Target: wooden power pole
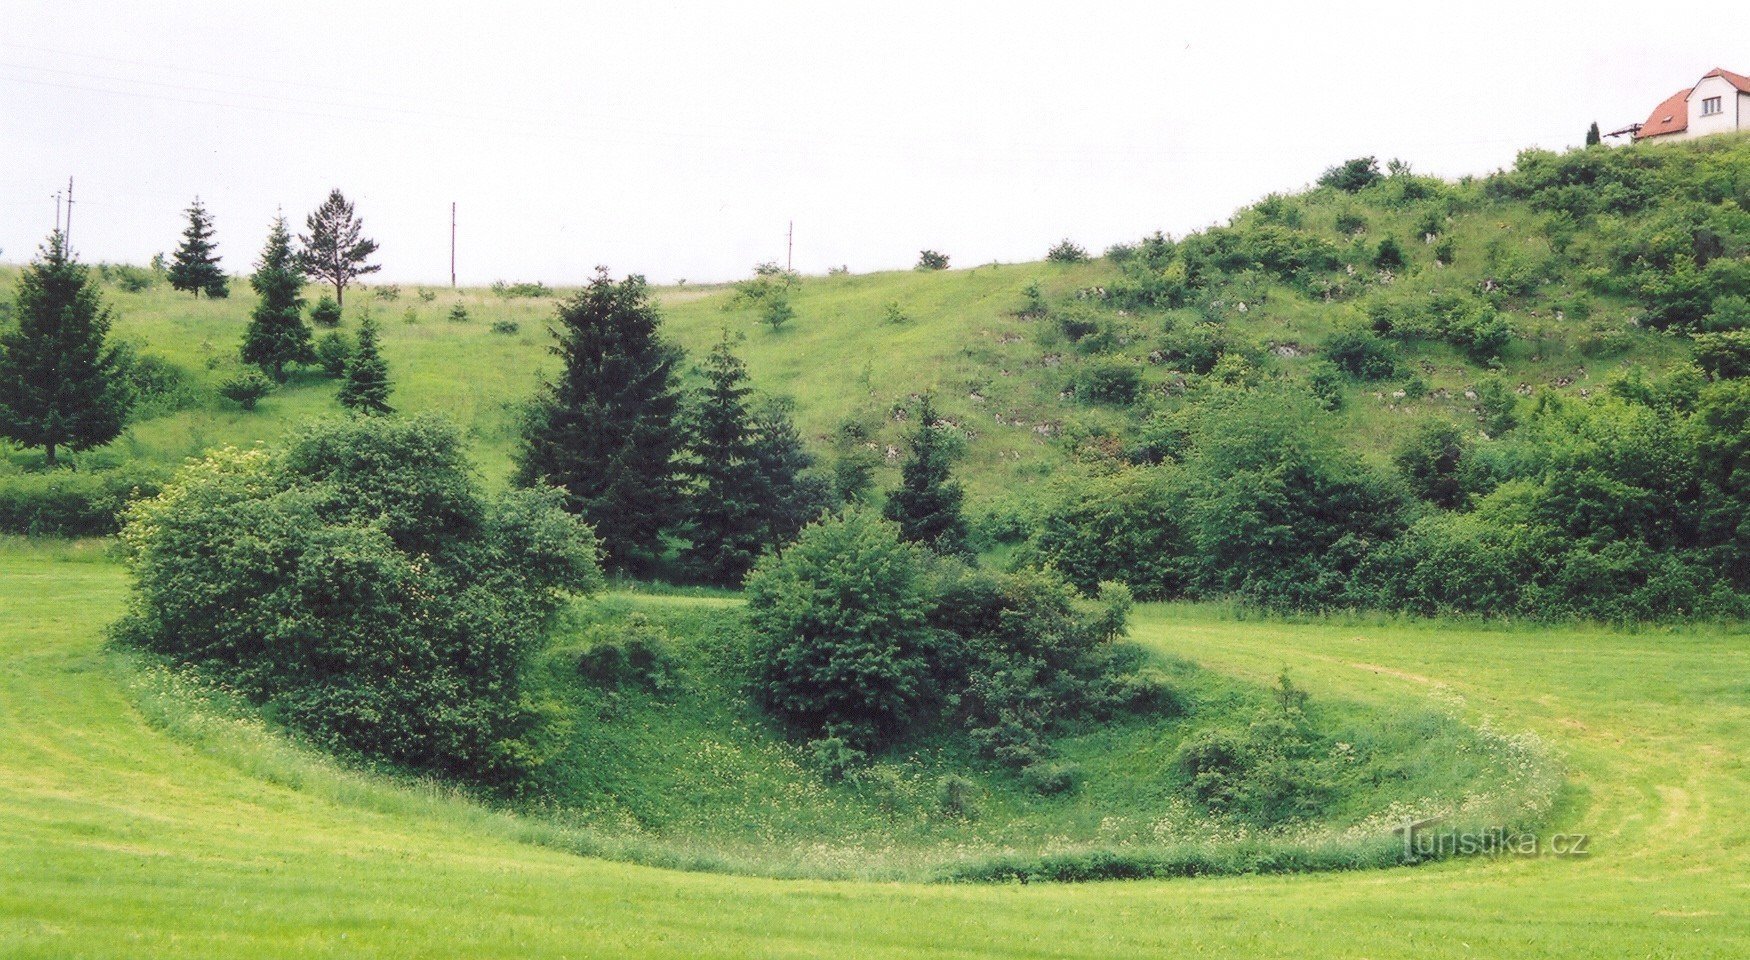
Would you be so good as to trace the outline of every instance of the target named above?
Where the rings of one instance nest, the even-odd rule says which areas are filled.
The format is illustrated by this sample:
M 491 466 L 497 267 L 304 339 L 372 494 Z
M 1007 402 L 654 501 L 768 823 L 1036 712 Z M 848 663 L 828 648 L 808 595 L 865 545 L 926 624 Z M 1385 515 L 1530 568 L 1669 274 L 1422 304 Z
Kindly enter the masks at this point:
M 456 274 L 456 203 L 452 200 L 451 211 L 450 261 L 451 286 L 453 290 L 457 287 Z
M 794 221 L 790 219 L 787 234 L 786 272 L 793 272 L 793 247 Z
M 63 242 L 70 246 L 70 238 L 74 199 L 73 198 L 73 177 L 70 175 L 67 189 L 66 208 L 65 229 L 63 235 Z

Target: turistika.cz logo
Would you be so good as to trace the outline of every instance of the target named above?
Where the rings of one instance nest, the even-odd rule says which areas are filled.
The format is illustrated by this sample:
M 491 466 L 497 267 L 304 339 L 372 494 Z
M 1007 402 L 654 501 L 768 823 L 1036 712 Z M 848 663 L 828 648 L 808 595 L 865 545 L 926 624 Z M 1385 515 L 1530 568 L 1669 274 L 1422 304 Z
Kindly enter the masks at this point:
M 1405 861 L 1411 863 L 1451 856 L 1486 854 L 1517 856 L 1542 856 L 1579 857 L 1589 855 L 1589 836 L 1585 834 L 1555 834 L 1544 837 L 1530 831 L 1511 831 L 1501 828 L 1465 829 L 1440 827 L 1440 817 L 1405 822 L 1394 831 L 1402 835 Z

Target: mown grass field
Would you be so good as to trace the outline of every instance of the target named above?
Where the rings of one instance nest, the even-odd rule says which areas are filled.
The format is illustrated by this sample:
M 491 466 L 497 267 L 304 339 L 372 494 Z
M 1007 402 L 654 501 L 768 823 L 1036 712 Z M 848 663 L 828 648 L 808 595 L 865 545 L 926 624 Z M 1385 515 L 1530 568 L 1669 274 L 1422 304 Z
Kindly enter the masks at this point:
M 1750 951 L 1750 788 L 1742 748 L 1750 739 L 1750 648 L 1743 629 L 1498 628 L 1465 624 L 1243 620 L 1194 606 L 1144 606 L 1136 619 L 1137 640 L 1243 679 L 1267 683 L 1285 664 L 1313 695 L 1392 705 L 1455 702 L 1471 718 L 1538 733 L 1563 753 L 1573 786 L 1553 829 L 1591 837 L 1587 857 L 1468 858 L 1415 868 L 1345 874 L 1024 886 L 957 886 L 768 880 L 660 870 L 580 857 L 521 842 L 535 830 L 451 797 L 285 759 L 288 748 L 247 725 L 207 727 L 194 739 L 153 726 L 102 637 L 125 597 L 125 577 L 102 545 L 10 543 L 0 549 L 0 948 L 4 957 L 851 956 L 1739 957 Z

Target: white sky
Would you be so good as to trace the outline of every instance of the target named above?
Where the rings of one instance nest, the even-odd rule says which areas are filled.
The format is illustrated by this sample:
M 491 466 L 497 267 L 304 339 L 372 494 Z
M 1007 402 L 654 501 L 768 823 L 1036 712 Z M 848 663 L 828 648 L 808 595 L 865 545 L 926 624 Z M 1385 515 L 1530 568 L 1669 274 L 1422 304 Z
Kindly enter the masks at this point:
M 297 224 L 333 185 L 343 188 L 382 247 L 383 281 L 447 281 L 449 202 L 459 203 L 459 274 L 463 284 L 506 280 L 579 281 L 599 263 L 659 281 L 736 279 L 762 259 L 783 259 L 786 221 L 796 220 L 795 266 L 809 273 L 844 263 L 857 272 L 910 266 L 923 246 L 949 252 L 955 265 L 1036 259 L 1065 235 L 1094 250 L 1159 229 L 1177 233 L 1209 224 L 1269 192 L 1303 186 L 1328 165 L 1359 154 L 1406 158 L 1417 170 L 1453 176 L 1507 166 L 1521 147 L 1575 145 L 1594 118 L 1607 130 L 1642 120 L 1657 102 L 1716 66 L 1750 73 L 1743 12 L 1728 4 L 1677 13 L 1636 3 L 1198 3 L 498 3 L 0 0 L 0 260 L 24 261 L 54 226 L 54 193 L 75 175 L 74 246 L 86 260 L 141 261 L 175 246 L 188 202 L 198 192 L 214 215 L 226 270 L 248 271 L 278 206 Z

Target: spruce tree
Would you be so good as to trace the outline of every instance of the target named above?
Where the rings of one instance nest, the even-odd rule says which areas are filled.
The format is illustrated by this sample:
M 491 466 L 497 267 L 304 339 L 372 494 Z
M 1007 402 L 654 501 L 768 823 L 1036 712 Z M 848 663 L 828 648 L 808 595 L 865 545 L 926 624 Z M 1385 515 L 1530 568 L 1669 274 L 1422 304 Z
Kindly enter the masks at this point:
M 1585 146 L 1592 146 L 1599 145 L 1601 141 L 1600 129 L 1595 120 L 1590 125 L 1586 134 L 1585 141 Z
M 693 413 L 690 473 L 694 483 L 688 499 L 687 534 L 690 543 L 682 557 L 687 567 L 704 581 L 723 586 L 737 586 L 756 561 L 761 547 L 760 492 L 747 399 L 751 392 L 744 362 L 734 354 L 732 337 L 726 330 L 707 356 L 700 372 L 705 382 L 697 397 Z
M 124 379 L 120 352 L 106 342 L 111 318 L 85 268 L 73 259 L 58 231 L 20 276 L 15 297 L 17 325 L 0 332 L 0 435 L 26 446 L 43 446 L 48 465 L 54 466 L 61 447 L 75 452 L 109 443 L 120 434 L 133 397 Z
M 168 272 L 168 280 L 175 290 L 194 293 L 197 299 L 203 291 L 212 297 L 221 298 L 228 294 L 227 281 L 218 264 L 220 260 L 212 239 L 214 232 L 211 218 L 197 196 L 187 211 L 189 222 L 183 233 L 183 240 L 176 252 Z
M 273 224 L 260 262 L 250 282 L 259 296 L 241 348 L 242 361 L 259 367 L 277 382 L 284 383 L 286 379 L 285 364 L 315 362 L 310 329 L 304 321 L 302 292 L 304 278 L 291 247 L 291 240 L 283 217 L 277 217 Z
M 816 460 L 806 449 L 791 416 L 788 401 L 771 397 L 755 406 L 752 418 L 752 454 L 757 475 L 761 536 L 767 546 L 777 551 L 795 540 L 803 528 L 827 510 L 833 501 L 831 486 L 825 478 L 811 473 Z
M 350 410 L 364 414 L 388 414 L 394 411 L 387 401 L 391 388 L 386 364 L 379 351 L 377 325 L 368 312 L 361 321 L 357 344 L 345 367 L 345 377 L 338 394 L 339 403 Z
M 661 552 L 663 533 L 674 525 L 680 500 L 676 454 L 684 440 L 673 370 L 683 354 L 660 335 L 661 322 L 642 277 L 635 274 L 616 284 L 602 267 L 583 289 L 558 307 L 553 350 L 563 364 L 556 378 L 544 384 L 526 422 L 517 478 L 524 484 L 549 483 L 565 489 L 569 507 L 594 526 L 610 565 L 621 570 L 648 572 Z
M 884 511 L 886 518 L 898 524 L 903 538 L 945 555 L 967 554 L 967 529 L 961 510 L 963 490 L 950 476 L 950 452 L 944 444 L 931 397 L 927 393 L 919 403 L 916 413 L 916 428 L 911 436 L 909 457 L 902 467 L 902 485 L 889 494 Z
M 379 271 L 381 266 L 365 262 L 378 248 L 377 243 L 363 236 L 361 219 L 354 215 L 354 208 L 337 187 L 323 203 L 307 217 L 306 224 L 309 233 L 300 235 L 300 265 L 305 273 L 333 285 L 337 307 L 344 304 L 344 289 L 357 277 Z

